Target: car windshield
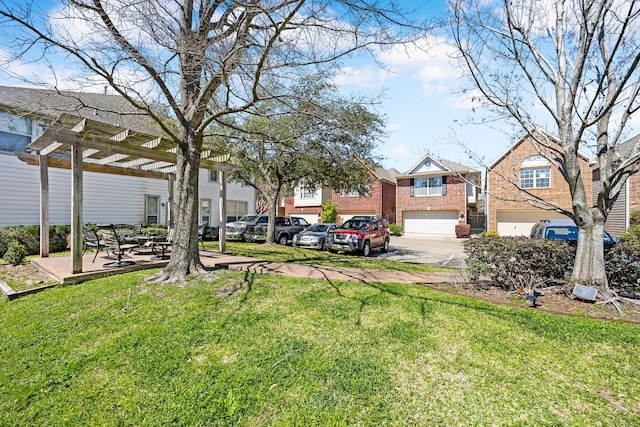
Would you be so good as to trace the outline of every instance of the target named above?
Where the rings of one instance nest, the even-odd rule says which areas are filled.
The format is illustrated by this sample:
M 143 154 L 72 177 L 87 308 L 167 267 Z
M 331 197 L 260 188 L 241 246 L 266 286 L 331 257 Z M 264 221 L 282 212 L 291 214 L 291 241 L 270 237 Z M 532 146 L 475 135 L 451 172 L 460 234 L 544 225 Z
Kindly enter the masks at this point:
M 573 240 L 577 240 L 577 228 L 570 226 L 554 226 L 552 227 L 547 227 L 545 234 L 546 238 L 556 239 Z
M 249 222 L 253 222 L 257 216 L 258 215 L 244 215 L 246 216 L 242 216 L 238 221 Z
M 364 230 L 368 229 L 369 222 L 365 220 L 360 220 L 352 219 L 347 221 L 343 224 L 342 228 L 347 229 Z
M 306 230 L 313 232 L 325 232 L 329 229 L 329 225 L 327 224 L 313 224 Z

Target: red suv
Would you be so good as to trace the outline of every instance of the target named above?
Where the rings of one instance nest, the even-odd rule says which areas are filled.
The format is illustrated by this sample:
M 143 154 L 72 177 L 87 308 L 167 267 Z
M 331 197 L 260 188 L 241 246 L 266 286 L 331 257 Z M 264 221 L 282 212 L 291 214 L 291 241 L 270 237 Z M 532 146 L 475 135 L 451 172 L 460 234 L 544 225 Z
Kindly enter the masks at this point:
M 357 252 L 361 253 L 365 256 L 369 256 L 372 249 L 380 249 L 384 252 L 388 252 L 390 236 L 387 221 L 375 216 L 354 216 L 339 227 L 328 233 L 327 240 L 327 249 L 331 252 L 345 251 L 348 252 Z

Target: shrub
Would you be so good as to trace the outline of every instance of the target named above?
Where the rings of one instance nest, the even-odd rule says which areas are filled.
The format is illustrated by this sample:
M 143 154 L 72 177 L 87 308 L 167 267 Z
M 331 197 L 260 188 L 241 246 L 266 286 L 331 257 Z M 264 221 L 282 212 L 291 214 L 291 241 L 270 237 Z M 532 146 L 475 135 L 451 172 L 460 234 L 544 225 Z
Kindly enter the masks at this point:
M 332 201 L 333 200 L 329 200 L 323 205 L 322 209 L 321 218 L 323 223 L 333 223 L 336 221 L 337 211 L 337 204 Z
M 638 244 L 640 243 L 640 223 L 636 223 L 638 224 L 634 224 L 630 225 L 626 232 L 621 235 L 621 237 L 625 239 L 625 241 L 626 241 Z
M 403 231 L 402 226 L 398 224 L 389 224 L 389 230 L 392 235 L 396 235 L 398 236 L 402 235 Z
M 483 231 L 480 235 L 483 237 L 500 237 L 499 233 L 495 230 L 490 230 L 492 231 Z
M 635 210 L 631 212 L 630 217 L 630 224 L 632 225 L 636 224 L 640 224 L 640 210 Z
M 640 245 L 626 242 L 617 244 L 606 253 L 605 260 L 606 271 L 610 286 L 615 289 L 635 292 L 640 291 Z
M 3 258 L 8 263 L 15 265 L 22 263 L 26 255 L 25 247 L 21 244 L 16 241 L 13 241 L 9 243 L 7 251 L 4 253 Z
M 471 225 L 469 224 L 456 224 L 455 227 L 455 233 L 457 238 L 466 238 L 470 237 L 471 229 Z
M 503 237 L 501 238 L 484 238 L 467 240 L 464 244 L 464 249 L 468 257 L 468 263 L 474 269 L 470 272 L 472 276 L 486 272 L 496 284 L 506 290 L 511 290 L 524 276 L 532 280 L 549 282 L 564 279 L 565 274 L 571 270 L 576 249 L 565 241 L 545 240 L 534 240 L 524 237 Z
M 35 255 L 39 253 L 40 249 L 40 227 L 36 225 L 28 226 L 10 226 L 0 229 L 0 257 L 8 250 L 9 242 L 19 242 L 23 247 L 26 255 Z M 70 225 L 56 225 L 49 227 L 49 244 L 50 252 L 62 252 L 68 249 L 67 238 L 70 234 Z

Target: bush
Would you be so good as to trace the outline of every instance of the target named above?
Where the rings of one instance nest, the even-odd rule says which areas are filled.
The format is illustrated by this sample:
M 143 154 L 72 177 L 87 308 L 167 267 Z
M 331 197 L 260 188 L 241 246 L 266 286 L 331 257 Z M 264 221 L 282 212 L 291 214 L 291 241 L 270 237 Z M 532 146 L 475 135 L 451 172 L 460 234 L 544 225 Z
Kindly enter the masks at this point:
M 487 274 L 495 284 L 507 290 L 512 290 L 516 284 L 521 284 L 523 280 L 547 283 L 567 279 L 573 268 L 575 257 L 575 245 L 566 241 L 546 239 L 532 239 L 525 237 L 492 237 L 467 240 L 464 244 L 464 250 L 468 257 L 467 263 L 471 280 L 477 280 L 480 275 Z M 625 242 L 617 244 L 605 253 L 605 266 L 610 287 L 614 289 L 636 292 L 640 291 L 640 245 Z
M 9 242 L 8 248 L 4 255 L 3 254 L 3 259 L 10 264 L 17 265 L 22 263 L 26 255 L 25 247 L 21 244 L 15 241 Z
M 10 226 L 0 229 L 0 257 L 3 257 L 9 246 L 10 242 L 16 242 L 22 245 L 26 255 L 37 255 L 40 251 L 40 227 L 36 225 L 31 225 L 27 226 Z M 50 252 L 63 252 L 68 249 L 67 241 L 67 237 L 70 233 L 70 225 L 56 225 L 49 227 L 49 244 Z
M 614 289 L 635 292 L 640 291 L 640 245 L 626 242 L 617 244 L 606 253 L 605 262 L 606 271 L 610 286 Z
M 333 223 L 336 221 L 337 211 L 337 204 L 332 201 L 333 200 L 329 200 L 323 205 L 322 209 L 321 218 L 323 223 Z
M 392 235 L 400 236 L 403 232 L 402 226 L 398 224 L 389 224 L 389 230 Z
M 466 238 L 470 237 L 471 229 L 471 225 L 469 224 L 456 224 L 455 227 L 455 233 L 457 238 Z
M 631 224 L 625 233 L 621 233 L 623 234 L 621 236 L 625 241 L 633 243 L 640 244 L 640 224 Z
M 530 239 L 526 237 L 506 237 L 498 238 L 492 237 L 467 240 L 464 244 L 464 249 L 468 257 L 468 263 L 471 276 L 485 273 L 489 275 L 496 284 L 506 290 L 511 290 L 523 279 L 547 282 L 564 279 L 566 273 L 571 271 L 576 249 L 564 241 Z
M 631 225 L 640 224 L 640 210 L 635 210 L 631 212 L 630 217 L 630 223 Z
M 490 230 L 492 231 L 483 231 L 480 235 L 483 237 L 500 237 L 499 233 L 495 230 Z

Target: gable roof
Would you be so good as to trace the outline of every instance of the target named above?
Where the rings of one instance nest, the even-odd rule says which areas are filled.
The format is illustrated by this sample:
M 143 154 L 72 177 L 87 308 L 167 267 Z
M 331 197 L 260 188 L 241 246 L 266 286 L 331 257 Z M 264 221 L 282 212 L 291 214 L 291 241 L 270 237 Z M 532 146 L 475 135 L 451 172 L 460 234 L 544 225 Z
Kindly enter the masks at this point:
M 444 159 L 437 159 L 428 154 L 405 173 L 397 175 L 396 178 L 403 178 L 419 176 L 440 176 L 444 174 L 455 175 L 475 174 L 480 173 L 480 171 L 471 167 L 459 163 Z M 430 165 L 425 168 L 426 164 Z
M 535 128 L 525 133 L 520 139 L 510 146 L 487 167 L 488 170 L 492 169 L 505 158 L 522 143 L 527 140 L 529 140 L 532 133 L 539 133 L 543 134 L 555 142 L 559 144 L 559 139 L 555 136 L 542 129 Z M 578 150 L 578 156 L 583 158 L 585 161 L 589 162 L 589 156 L 585 154 Z
M 135 109 L 126 99 L 118 95 L 110 95 L 106 94 L 59 91 L 48 89 L 5 86 L 0 86 L 0 108 L 17 113 L 43 118 L 57 118 L 63 115 L 70 115 L 118 127 L 154 134 L 158 134 L 157 127 L 143 111 Z
M 382 167 L 378 167 L 373 172 L 376 177 L 381 180 L 387 181 L 395 185 L 396 183 L 396 176 L 400 175 L 400 172 L 394 168 L 386 169 Z

